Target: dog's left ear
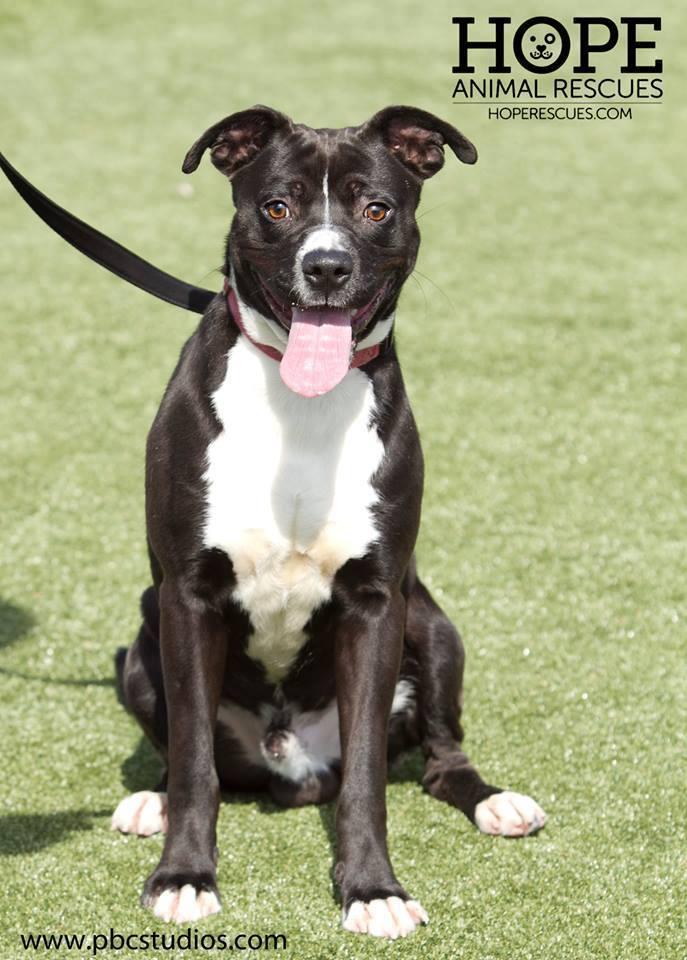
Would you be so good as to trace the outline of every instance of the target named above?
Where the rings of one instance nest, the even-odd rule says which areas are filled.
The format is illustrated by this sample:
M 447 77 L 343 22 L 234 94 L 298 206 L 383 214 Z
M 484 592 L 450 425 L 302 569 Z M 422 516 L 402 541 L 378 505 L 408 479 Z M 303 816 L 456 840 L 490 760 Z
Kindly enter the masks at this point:
M 375 114 L 363 127 L 361 132 L 362 136 L 380 136 L 391 153 L 404 165 L 423 179 L 431 177 L 441 169 L 444 163 L 444 144 L 448 145 L 458 159 L 464 163 L 473 164 L 477 161 L 477 151 L 473 144 L 456 128 L 430 113 L 413 107 L 403 106 L 391 106 Z
M 181 170 L 187 174 L 192 172 L 197 168 L 206 149 L 210 147 L 212 163 L 229 178 L 239 169 L 251 162 L 255 158 L 277 131 L 292 127 L 291 120 L 285 115 L 268 107 L 257 105 L 251 108 L 228 116 L 211 127 L 195 142 L 186 155 Z

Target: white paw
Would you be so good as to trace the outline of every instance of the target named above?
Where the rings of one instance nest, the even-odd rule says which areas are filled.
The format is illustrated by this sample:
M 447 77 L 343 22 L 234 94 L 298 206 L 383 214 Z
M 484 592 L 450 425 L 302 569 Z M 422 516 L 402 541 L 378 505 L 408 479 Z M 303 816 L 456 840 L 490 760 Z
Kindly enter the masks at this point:
M 214 892 L 202 890 L 198 891 L 192 884 L 187 884 L 180 888 L 170 888 L 163 890 L 151 904 L 151 908 L 155 916 L 166 922 L 190 923 L 219 912 L 221 908 L 218 898 Z
M 348 911 L 342 918 L 342 925 L 345 930 L 357 933 L 367 933 L 373 936 L 390 938 L 394 940 L 412 933 L 419 924 L 427 924 L 429 920 L 427 913 L 417 901 L 412 900 L 404 901 L 398 897 L 394 896 L 383 899 L 376 899 L 369 902 L 353 901 Z
M 547 817 L 541 807 L 529 796 L 509 791 L 505 791 L 491 795 L 475 807 L 475 823 L 481 831 L 488 834 L 515 837 L 525 836 L 540 829 L 545 825 Z
M 118 805 L 112 817 L 110 829 L 129 834 L 135 834 L 139 836 L 150 836 L 156 833 L 167 831 L 167 794 L 148 791 L 140 791 L 125 797 Z

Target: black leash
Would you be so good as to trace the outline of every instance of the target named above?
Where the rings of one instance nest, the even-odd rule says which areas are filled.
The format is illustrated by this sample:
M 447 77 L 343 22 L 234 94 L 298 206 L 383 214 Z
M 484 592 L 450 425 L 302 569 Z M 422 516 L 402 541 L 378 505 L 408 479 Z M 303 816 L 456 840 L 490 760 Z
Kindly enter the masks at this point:
M 217 293 L 186 283 L 159 269 L 57 205 L 29 182 L 0 154 L 0 167 L 19 194 L 41 219 L 66 241 L 97 263 L 128 282 L 153 295 L 172 304 L 194 312 L 202 314 Z
M 51 200 L 35 187 L 13 167 L 0 152 L 0 167 L 19 194 L 41 219 L 66 241 L 100 265 L 126 281 L 167 302 L 201 315 L 217 294 L 212 291 L 186 283 L 161 270 L 76 217 Z M 391 347 L 393 340 L 393 327 L 374 355 L 383 354 Z M 232 315 L 236 318 L 236 312 L 232 309 Z M 239 317 L 237 322 L 242 331 Z

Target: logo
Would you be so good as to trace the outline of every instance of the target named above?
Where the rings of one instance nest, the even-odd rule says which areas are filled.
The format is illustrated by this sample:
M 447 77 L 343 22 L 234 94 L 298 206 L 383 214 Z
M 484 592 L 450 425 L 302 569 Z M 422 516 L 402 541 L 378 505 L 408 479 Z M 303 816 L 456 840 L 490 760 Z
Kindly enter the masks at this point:
M 660 102 L 663 95 L 663 60 L 656 55 L 662 22 L 660 17 L 620 17 L 617 21 L 606 17 L 574 17 L 568 24 L 549 16 L 535 16 L 514 25 L 510 17 L 491 17 L 478 25 L 474 17 L 455 16 L 452 20 L 457 32 L 457 62 L 452 67 L 455 80 L 452 94 L 454 102 L 483 103 L 494 106 L 507 103 L 510 108 L 538 101 L 569 108 L 584 103 L 586 107 L 565 112 L 540 109 L 540 114 L 509 111 L 490 111 L 491 118 L 560 119 L 584 119 L 597 117 L 609 119 L 632 118 L 631 106 Z M 476 64 L 479 60 L 482 72 L 478 75 Z
M 528 39 L 532 46 L 528 54 L 531 61 L 549 61 L 555 55 L 557 59 L 553 63 L 557 63 L 561 55 L 560 51 L 556 49 L 556 45 L 561 46 L 562 42 L 561 35 L 550 30 L 546 32 L 542 30 L 531 34 Z M 544 68 L 548 71 L 551 67 L 546 67 L 546 63 L 540 63 L 540 69 Z

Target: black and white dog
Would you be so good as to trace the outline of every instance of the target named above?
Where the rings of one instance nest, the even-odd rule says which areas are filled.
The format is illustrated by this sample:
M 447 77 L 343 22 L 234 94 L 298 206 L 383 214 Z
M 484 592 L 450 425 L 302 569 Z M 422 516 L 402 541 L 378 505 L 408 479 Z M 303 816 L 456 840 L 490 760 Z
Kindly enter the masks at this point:
M 344 929 L 386 937 L 406 936 L 428 916 L 397 880 L 387 853 L 385 794 L 388 758 L 419 744 L 426 760 L 422 784 L 430 794 L 460 809 L 483 832 L 513 836 L 528 835 L 545 824 L 545 814 L 531 798 L 486 784 L 461 749 L 460 711 L 464 655 L 459 636 L 417 575 L 414 558 L 423 484 L 423 457 L 392 339 L 396 304 L 403 284 L 413 269 L 420 241 L 415 215 L 422 182 L 443 167 L 445 144 L 464 163 L 475 163 L 476 149 L 458 130 L 423 110 L 402 106 L 386 108 L 359 127 L 315 130 L 261 106 L 231 115 L 211 128 L 190 148 L 182 168 L 189 174 L 208 148 L 214 165 L 231 180 L 236 211 L 226 245 L 225 290 L 215 298 L 184 348 L 149 435 L 146 474 L 148 538 L 153 584 L 142 596 L 143 624 L 134 644 L 116 657 L 119 694 L 164 759 L 167 771 L 156 792 L 138 792 L 119 803 L 112 827 L 136 835 L 167 831 L 162 858 L 145 885 L 142 901 L 162 919 L 189 923 L 218 911 L 216 828 L 220 790 L 266 790 L 283 806 L 330 802 L 338 793 L 336 879 L 341 890 Z

